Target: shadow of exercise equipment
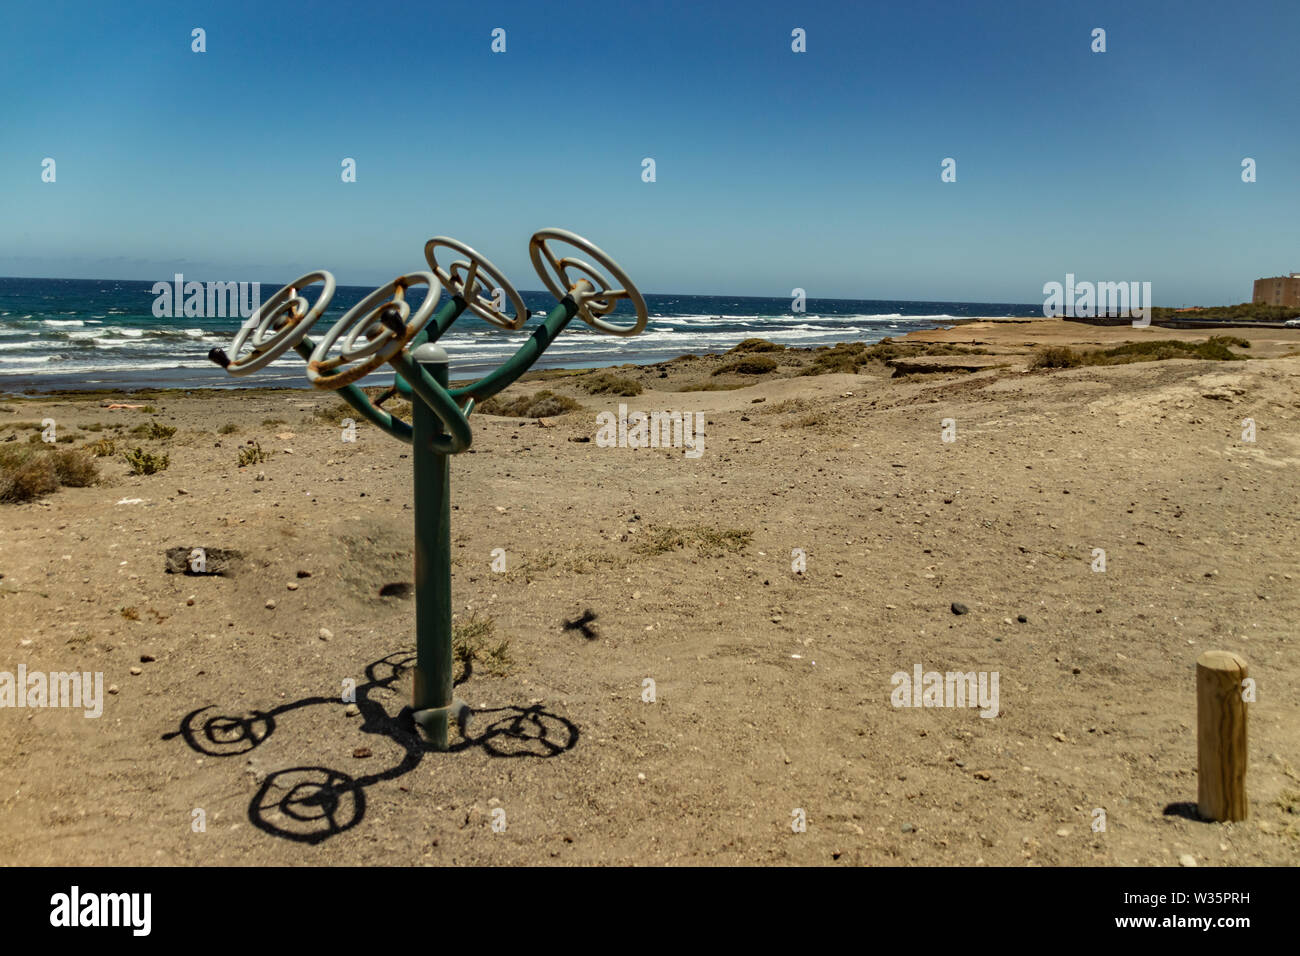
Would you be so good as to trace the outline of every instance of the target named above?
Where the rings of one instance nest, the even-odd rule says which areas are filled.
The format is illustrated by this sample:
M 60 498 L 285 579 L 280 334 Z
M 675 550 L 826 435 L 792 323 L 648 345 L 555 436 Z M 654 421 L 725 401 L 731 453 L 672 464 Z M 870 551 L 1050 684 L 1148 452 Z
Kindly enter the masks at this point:
M 393 715 L 375 696 L 375 691 L 391 691 L 415 659 L 413 655 L 396 653 L 372 662 L 366 669 L 366 681 L 356 687 L 355 699 L 362 721 L 359 732 L 388 738 L 400 746 L 403 757 L 394 765 L 356 778 L 342 770 L 320 765 L 289 767 L 267 774 L 250 803 L 247 815 L 253 826 L 273 836 L 304 843 L 319 843 L 360 824 L 366 812 L 366 789 L 376 783 L 396 779 L 414 770 L 428 753 L 437 751 L 416 730 L 409 705 Z M 581 733 L 572 721 L 539 705 L 484 708 L 473 713 L 488 721 L 480 732 L 469 733 L 446 749 L 455 752 L 477 748 L 498 759 L 553 758 L 575 747 Z M 211 705 L 193 710 L 182 718 L 179 729 L 163 736 L 164 741 L 181 737 L 193 751 L 215 758 L 239 757 L 252 752 L 275 733 L 278 719 L 289 713 L 317 705 L 345 708 L 347 701 L 317 695 L 244 716 L 205 714 L 213 709 Z

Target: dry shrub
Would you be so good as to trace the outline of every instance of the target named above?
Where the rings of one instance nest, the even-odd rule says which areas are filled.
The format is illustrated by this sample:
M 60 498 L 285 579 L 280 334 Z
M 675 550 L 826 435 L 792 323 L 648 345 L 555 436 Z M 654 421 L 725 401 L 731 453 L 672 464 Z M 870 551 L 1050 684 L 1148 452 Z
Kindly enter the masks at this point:
M 761 355 L 751 358 L 738 360 L 721 366 L 713 371 L 714 376 L 725 374 L 759 375 L 768 373 L 777 369 L 777 363 L 774 359 Z
M 619 396 L 633 396 L 640 395 L 643 389 L 640 383 L 632 379 L 607 373 L 603 373 L 592 376 L 586 376 L 577 383 L 591 394 L 611 394 Z
M 0 501 L 14 503 L 29 501 L 58 490 L 59 480 L 54 468 L 52 456 L 39 449 L 33 448 L 28 445 L 21 445 L 16 447 L 0 449 Z
M 53 452 L 51 456 L 54 473 L 61 484 L 67 487 L 87 487 L 95 483 L 98 478 L 99 468 L 94 456 L 81 449 L 61 449 Z
M 503 400 L 495 396 L 478 405 L 476 410 L 484 414 L 525 418 L 536 418 L 553 417 L 583 408 L 578 402 L 567 396 L 555 393 L 549 390 L 543 390 L 531 395 L 519 396 L 510 400 Z
M 759 338 L 747 338 L 729 350 L 727 354 L 742 353 L 756 353 L 784 351 L 787 346 Z

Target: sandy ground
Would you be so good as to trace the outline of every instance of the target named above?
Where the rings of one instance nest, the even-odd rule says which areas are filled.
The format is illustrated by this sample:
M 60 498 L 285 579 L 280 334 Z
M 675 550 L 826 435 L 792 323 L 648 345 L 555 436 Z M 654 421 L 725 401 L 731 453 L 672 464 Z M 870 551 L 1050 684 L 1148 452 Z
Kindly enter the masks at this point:
M 979 372 L 898 376 L 876 363 L 855 374 L 796 377 L 809 353 L 784 352 L 770 375 L 713 378 L 717 357 L 621 371 L 647 388 L 632 399 L 586 394 L 577 376 L 547 383 L 585 406 L 545 422 L 476 415 L 474 450 L 453 459 L 454 604 L 459 620 L 491 618 L 514 663 L 499 677 L 479 665 L 457 691 L 477 712 L 451 754 L 424 750 L 407 725 L 414 602 L 379 590 L 412 580 L 409 450 L 368 426 L 349 444 L 325 413 L 338 399 L 308 390 L 154 394 L 116 400 L 156 405 L 157 413 L 105 408 L 106 396 L 4 401 L 0 422 L 52 418 L 88 441 L 155 418 L 178 428 L 173 438 L 136 443 L 171 455 L 166 472 L 132 477 L 120 457 L 103 459 L 103 482 L 0 509 L 0 671 L 98 670 L 113 689 L 98 720 L 71 709 L 0 709 L 0 862 L 20 864 L 772 864 L 1080 865 L 1285 864 L 1300 862 L 1300 717 L 1296 538 L 1300 522 L 1300 331 L 1252 330 L 1251 362 L 1164 361 L 1107 368 L 1025 371 L 1030 346 L 1209 335 L 1034 321 L 973 323 L 912 338 L 985 346 L 1002 360 Z M 1250 711 L 1249 820 L 1231 825 L 1196 822 L 1195 657 L 1209 648 L 1244 654 L 1260 689 Z M 596 413 L 628 408 L 704 412 L 704 454 L 597 446 Z M 891 675 L 923 670 L 998 672 L 998 716 L 967 708 L 894 708 Z M 244 557 L 225 577 L 165 573 L 170 547 L 239 549 Z M 275 454 L 241 469 L 235 456 L 249 439 Z M 746 382 L 734 391 L 677 391 L 703 381 Z M 681 531 L 682 548 L 642 550 Z M 346 680 L 357 682 L 355 709 L 340 698 Z M 1242 441 L 1242 419 L 1256 420 L 1257 441 Z

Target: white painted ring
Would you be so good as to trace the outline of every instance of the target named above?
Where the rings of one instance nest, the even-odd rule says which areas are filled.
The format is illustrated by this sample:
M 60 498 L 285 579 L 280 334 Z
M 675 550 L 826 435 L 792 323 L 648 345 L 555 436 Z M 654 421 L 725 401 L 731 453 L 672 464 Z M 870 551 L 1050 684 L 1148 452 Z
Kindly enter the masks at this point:
M 428 240 L 425 246 L 425 258 L 450 296 L 462 295 L 465 278 L 458 273 L 457 268 L 463 266 L 468 271 L 470 263 L 477 264 L 477 274 L 485 274 L 496 284 L 493 288 L 502 288 L 517 314 L 511 319 L 493 305 L 492 298 L 473 293 L 467 301 L 467 309 L 494 326 L 508 330 L 517 330 L 527 322 L 529 314 L 521 296 L 500 270 L 488 259 L 466 244 L 450 237 L 440 236 Z M 468 257 L 468 262 L 459 261 L 452 264 L 450 272 L 438 264 L 434 250 L 439 246 L 450 248 Z
M 621 267 L 601 249 L 582 237 L 568 230 L 551 228 L 538 231 L 530 238 L 529 253 L 534 268 L 550 292 L 561 300 L 568 295 L 574 283 L 567 274 L 566 267 L 580 269 L 603 283 L 605 278 L 585 262 L 573 258 L 557 259 L 546 244 L 550 240 L 558 240 L 574 246 L 591 256 L 623 285 L 612 289 L 607 282 L 601 291 L 574 296 L 578 306 L 578 317 L 598 331 L 617 336 L 633 336 L 639 334 L 648 322 L 648 311 L 643 298 Z M 632 326 L 619 326 L 606 321 L 601 316 L 611 313 L 616 298 L 629 298 L 636 311 L 636 320 Z M 605 304 L 595 309 L 587 307 L 586 302 L 591 299 L 603 299 Z M 549 273 L 542 261 L 543 253 L 554 272 L 554 277 Z
M 321 270 L 308 273 L 280 289 L 241 325 L 229 350 L 230 362 L 226 369 L 231 375 L 242 376 L 266 367 L 303 339 L 328 307 L 336 290 L 335 279 L 330 272 Z M 317 282 L 323 283 L 323 288 L 315 303 L 295 320 L 277 324 L 276 319 L 306 307 L 306 299 L 296 293 Z M 240 352 L 247 344 L 252 350 L 241 359 Z

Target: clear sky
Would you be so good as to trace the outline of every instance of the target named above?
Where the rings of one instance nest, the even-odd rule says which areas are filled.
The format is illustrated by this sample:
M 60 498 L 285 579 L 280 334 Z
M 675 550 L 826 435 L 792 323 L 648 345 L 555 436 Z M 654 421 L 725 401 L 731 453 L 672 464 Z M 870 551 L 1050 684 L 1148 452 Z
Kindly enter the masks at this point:
M 1039 302 L 1048 280 L 1151 281 L 1156 305 L 1247 301 L 1253 278 L 1300 270 L 1300 1 L 1120 0 L 661 3 L 584 0 L 493 2 L 45 2 L 6 0 L 0 7 L 0 275 L 164 279 L 181 270 L 190 278 L 283 283 L 312 268 L 331 269 L 343 284 L 374 284 L 423 265 L 422 242 L 436 233 L 459 237 L 495 260 L 519 288 L 541 288 L 526 258 L 527 237 L 544 226 L 570 227 L 605 248 L 645 291 L 787 296 L 798 286 L 814 297 Z M 941 183 L 941 161 L 956 159 L 957 182 Z M 191 52 L 193 27 L 205 29 L 207 53 Z M 341 182 L 343 158 L 356 159 L 357 182 Z M 1241 182 L 1244 157 L 1257 161 L 1257 182 Z M 791 51 L 793 28 L 806 30 L 807 53 Z M 1106 29 L 1106 53 L 1092 53 L 1092 30 Z M 491 52 L 493 28 L 505 29 L 506 53 Z M 56 160 L 56 183 L 41 182 L 44 158 Z M 642 182 L 642 159 L 655 159 L 656 182 Z

